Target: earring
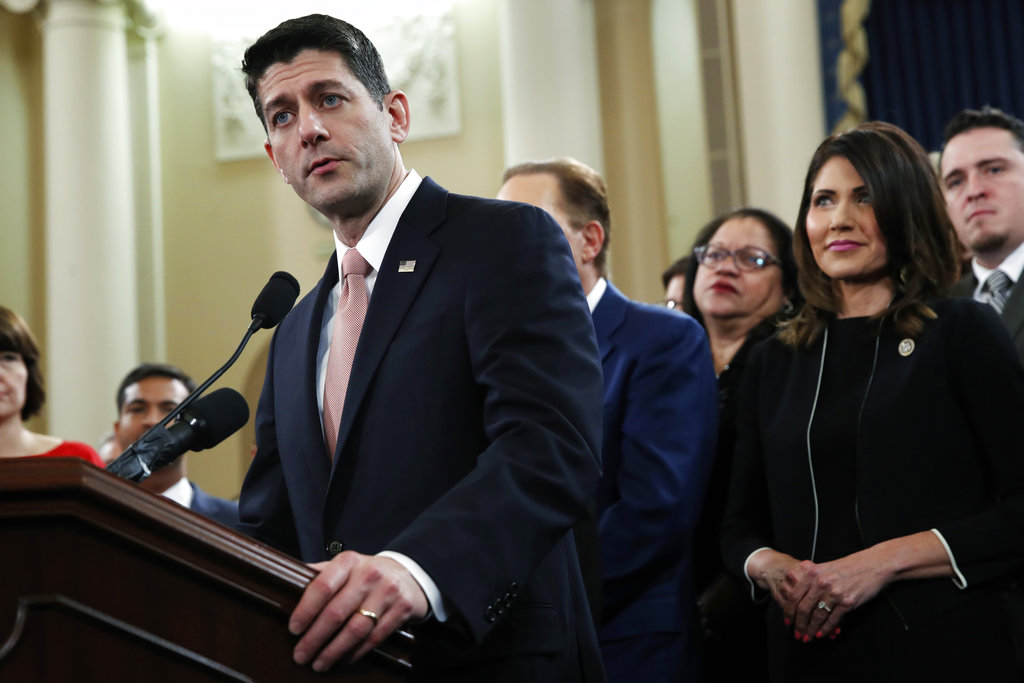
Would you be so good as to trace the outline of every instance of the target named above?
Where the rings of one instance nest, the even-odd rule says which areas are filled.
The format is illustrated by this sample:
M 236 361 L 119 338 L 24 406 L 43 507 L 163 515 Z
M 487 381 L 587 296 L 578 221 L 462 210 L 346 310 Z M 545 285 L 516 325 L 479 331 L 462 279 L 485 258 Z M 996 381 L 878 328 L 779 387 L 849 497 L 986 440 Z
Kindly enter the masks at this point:
M 792 301 L 787 298 L 782 303 L 780 307 L 780 311 L 784 314 L 789 315 L 794 311 L 795 307 Z
M 905 286 L 907 284 L 908 280 L 909 267 L 906 265 L 900 269 L 899 274 L 899 280 L 901 284 Z

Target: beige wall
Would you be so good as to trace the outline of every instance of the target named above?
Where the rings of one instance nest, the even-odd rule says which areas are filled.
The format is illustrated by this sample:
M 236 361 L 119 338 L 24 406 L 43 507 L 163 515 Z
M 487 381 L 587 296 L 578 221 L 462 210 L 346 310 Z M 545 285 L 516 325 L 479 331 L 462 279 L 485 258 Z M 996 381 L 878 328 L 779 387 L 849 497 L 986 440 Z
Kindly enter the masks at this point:
M 313 287 L 332 248 L 331 235 L 282 181 L 265 158 L 221 163 L 214 155 L 208 34 L 172 28 L 157 44 L 160 101 L 166 310 L 166 359 L 181 366 L 201 381 L 231 355 L 247 325 L 252 301 L 272 272 L 285 269 L 297 277 L 305 294 Z M 606 168 L 615 218 L 612 264 L 616 281 L 630 296 L 647 301 L 660 298 L 659 273 L 699 226 L 674 227 L 670 245 L 665 196 L 673 190 L 663 186 L 663 142 L 658 135 L 671 116 L 658 115 L 652 55 L 651 0 L 595 0 Z M 20 310 L 45 342 L 45 309 L 43 241 L 41 40 L 33 19 L 0 9 L 0 108 L 5 164 L 0 173 L 0 219 L 5 246 L 0 252 L 0 302 Z M 462 0 L 456 4 L 462 131 L 458 136 L 403 144 L 405 163 L 456 192 L 494 196 L 504 167 L 498 3 L 491 0 Z M 247 465 L 252 437 L 252 420 L 244 430 L 211 453 L 192 454 L 190 472 L 201 485 L 219 495 L 235 495 Z M 239 361 L 217 384 L 242 390 L 255 412 L 270 332 L 259 332 Z M 746 143 L 784 149 L 796 138 L 788 131 L 776 140 L 751 114 L 746 125 L 767 141 L 749 135 Z M 765 188 L 765 203 L 776 201 L 763 181 L 776 175 L 778 160 L 748 170 L 752 188 Z M 83 396 L 109 402 L 113 421 L 113 386 L 84 390 Z M 744 92 L 744 111 L 755 112 L 764 92 Z M 787 206 L 790 182 L 778 188 L 778 206 Z M 820 109 L 820 95 L 792 105 Z M 770 42 L 794 39 L 761 35 L 762 49 L 770 49 Z M 700 91 L 693 82 L 681 84 L 687 92 Z M 104 342 L 83 339 L 83 349 Z M 97 425 L 97 440 L 109 424 Z M 691 108 L 687 121 L 700 114 Z M 692 36 L 692 26 L 680 34 Z
M 813 152 L 826 134 L 815 0 L 742 0 L 733 4 L 734 32 L 743 147 L 746 156 L 744 171 L 748 203 L 771 210 L 791 225 L 796 219 L 806 170 Z
M 0 297 L 0 303 L 20 314 L 34 331 L 41 346 L 45 349 L 46 333 L 45 296 L 44 217 L 43 170 L 40 151 L 43 131 L 41 40 L 32 17 L 25 15 L 15 15 L 0 9 L 0 122 L 0 145 L 4 161 L 0 169 Z M 44 416 L 30 422 L 33 429 L 46 429 Z
M 37 153 L 43 122 L 39 115 L 42 96 L 40 82 L 41 65 L 39 40 L 30 17 L 13 15 L 0 23 L 0 116 L 5 123 L 0 128 L 0 145 L 3 150 L 5 162 L 0 171 L 0 204 L 3 208 L 0 223 L 3 227 L 3 247 L 0 251 L 0 303 L 17 311 L 31 323 L 41 324 L 44 317 L 41 313 L 42 298 L 25 284 L 43 282 L 41 263 L 34 248 L 33 233 L 42 230 L 41 166 Z
M 652 45 L 651 4 L 648 0 L 599 0 L 595 6 L 599 51 L 598 55 L 606 166 L 605 173 L 613 219 L 610 247 L 610 265 L 612 278 L 627 296 L 646 301 L 659 301 L 663 293 L 659 278 L 661 271 L 673 258 L 668 252 L 667 217 L 664 201 L 658 113 L 656 103 L 654 59 L 650 49 L 636 49 Z

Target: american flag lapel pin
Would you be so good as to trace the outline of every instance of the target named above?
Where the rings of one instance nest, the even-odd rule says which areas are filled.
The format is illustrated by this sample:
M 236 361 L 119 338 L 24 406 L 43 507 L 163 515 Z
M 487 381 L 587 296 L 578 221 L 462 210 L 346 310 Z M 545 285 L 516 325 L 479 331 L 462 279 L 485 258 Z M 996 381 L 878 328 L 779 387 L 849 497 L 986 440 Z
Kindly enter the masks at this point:
M 416 260 L 401 260 L 398 267 L 398 273 L 410 273 L 414 272 L 416 264 Z

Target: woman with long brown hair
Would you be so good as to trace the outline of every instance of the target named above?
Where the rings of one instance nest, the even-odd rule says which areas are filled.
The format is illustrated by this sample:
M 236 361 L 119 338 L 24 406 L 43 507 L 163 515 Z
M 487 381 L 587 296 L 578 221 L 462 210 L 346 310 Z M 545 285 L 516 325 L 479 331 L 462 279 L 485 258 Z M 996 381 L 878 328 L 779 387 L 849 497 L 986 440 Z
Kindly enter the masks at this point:
M 777 681 L 949 680 L 1018 681 L 1004 599 L 1015 588 L 1011 576 L 1024 562 L 1024 466 L 1018 432 L 1007 416 L 1024 414 L 1024 374 L 1008 335 L 993 310 L 970 300 L 941 299 L 958 274 L 955 235 L 924 150 L 902 130 L 885 123 L 868 123 L 825 140 L 816 151 L 807 174 L 795 235 L 799 282 L 807 304 L 780 333 L 754 350 L 741 389 L 736 457 L 722 539 L 727 567 L 748 582 L 755 597 L 773 599 L 768 615 L 770 675 Z

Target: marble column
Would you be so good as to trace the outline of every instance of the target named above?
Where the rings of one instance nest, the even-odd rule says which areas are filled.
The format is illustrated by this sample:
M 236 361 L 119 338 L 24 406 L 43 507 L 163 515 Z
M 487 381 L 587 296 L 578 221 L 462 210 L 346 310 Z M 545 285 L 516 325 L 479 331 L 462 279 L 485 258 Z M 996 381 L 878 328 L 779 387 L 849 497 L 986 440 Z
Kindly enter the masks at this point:
M 500 16 L 505 165 L 559 156 L 572 156 L 602 172 L 604 163 L 593 0 L 502 0 Z
M 36 11 L 43 40 L 47 341 L 44 354 L 49 432 L 65 438 L 96 443 L 114 420 L 113 392 L 122 374 L 138 359 L 139 347 L 132 140 L 126 31 L 140 16 L 145 21 L 156 16 L 139 3 L 116 0 L 1 0 L 10 11 Z

